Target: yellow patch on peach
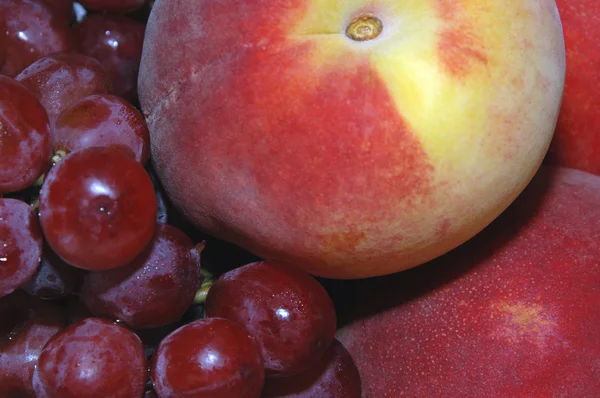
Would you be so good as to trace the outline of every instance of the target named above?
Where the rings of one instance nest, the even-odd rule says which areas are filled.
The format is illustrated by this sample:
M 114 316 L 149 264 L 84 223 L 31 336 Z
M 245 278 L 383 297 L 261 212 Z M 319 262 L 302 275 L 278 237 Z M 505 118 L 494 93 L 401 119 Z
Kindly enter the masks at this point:
M 493 312 L 496 315 L 499 326 L 495 333 L 496 338 L 509 340 L 515 342 L 525 340 L 531 341 L 539 346 L 544 346 L 547 339 L 553 335 L 557 326 L 548 313 L 541 305 L 534 303 L 527 303 L 523 302 L 511 303 L 504 302 L 491 305 Z
M 489 131 L 499 135 L 482 137 L 481 130 L 490 130 L 495 127 L 490 118 L 489 99 L 498 89 L 496 82 L 506 82 L 504 97 L 507 101 L 529 94 L 542 77 L 530 74 L 523 76 L 523 69 L 513 67 L 525 63 L 533 57 L 548 66 L 544 73 L 550 79 L 562 74 L 560 66 L 544 52 L 552 42 L 560 41 L 559 32 L 548 30 L 547 35 L 532 34 L 538 27 L 531 23 L 540 6 L 531 1 L 505 2 L 482 2 L 477 0 L 375 1 L 363 8 L 364 1 L 332 2 L 328 0 L 313 0 L 305 14 L 287 36 L 293 44 L 309 41 L 316 45 L 312 55 L 312 66 L 317 70 L 352 68 L 357 59 L 367 59 L 383 80 L 401 115 L 418 135 L 432 159 L 444 159 L 441 165 L 469 163 L 474 160 L 466 149 L 476 146 L 485 137 L 495 144 L 504 140 L 503 132 Z M 345 25 L 359 13 L 371 13 L 381 18 L 384 26 L 381 36 L 370 42 L 354 42 L 344 35 Z M 532 47 L 528 41 L 515 38 L 530 38 L 538 36 L 540 42 L 548 40 L 548 45 Z M 545 96 L 539 96 L 536 101 L 541 102 Z M 432 119 L 431 115 L 438 115 L 437 121 Z M 506 31 L 506 26 L 511 26 L 511 31 Z
M 349 232 L 345 232 L 333 233 L 325 236 L 324 239 L 323 245 L 333 250 L 344 250 L 356 248 L 357 246 L 365 240 L 365 233 L 360 231 L 351 231 Z

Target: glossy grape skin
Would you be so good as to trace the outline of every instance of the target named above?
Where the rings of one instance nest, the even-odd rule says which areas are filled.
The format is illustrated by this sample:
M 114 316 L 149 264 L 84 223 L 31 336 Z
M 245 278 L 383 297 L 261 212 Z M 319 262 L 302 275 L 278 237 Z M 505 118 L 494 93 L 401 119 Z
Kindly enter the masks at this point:
M 264 370 L 259 348 L 256 343 L 240 325 L 225 319 L 213 318 L 191 322 L 174 331 L 161 342 L 152 362 L 151 376 L 155 391 L 160 398 L 259 398 L 264 382 Z
M 362 392 L 360 377 L 358 370 L 352 358 L 346 349 L 338 340 L 334 339 L 322 358 L 313 366 L 301 373 L 287 377 L 267 379 L 262 393 L 261 398 L 361 398 Z
M 192 303 L 201 280 L 200 267 L 200 257 L 192 240 L 178 229 L 167 224 L 157 223 L 153 239 L 148 246 L 132 263 L 114 270 L 90 272 L 85 276 L 81 291 L 81 298 L 90 311 L 96 315 L 120 321 L 135 329 L 160 327 L 178 321 Z
M 33 313 L 22 329 L 10 340 L 0 343 L 0 397 L 16 394 L 20 397 L 35 397 L 31 383 L 35 365 L 43 348 L 49 339 L 66 326 L 65 312 L 63 308 L 55 304 L 47 302 L 34 301 Z
M 332 301 L 325 290 L 316 279 L 299 269 L 280 265 L 265 260 L 248 264 L 228 272 L 219 277 L 211 287 L 208 293 L 205 305 L 205 309 L 207 317 L 220 317 L 233 320 L 245 326 L 249 333 L 253 335 L 261 348 L 267 376 L 284 376 L 299 373 L 318 361 L 324 354 L 334 337 L 336 326 L 336 315 Z
M 108 94 L 96 94 L 81 99 L 63 111 L 55 122 L 52 134 L 55 148 L 70 152 L 87 147 L 96 146 L 122 145 L 132 150 L 137 161 L 142 164 L 146 163 L 150 155 L 150 145 L 149 134 L 145 120 L 139 111 L 131 104 L 122 98 Z
M 66 263 L 45 244 L 40 265 L 35 275 L 20 287 L 29 294 L 45 300 L 53 300 L 68 296 L 79 288 L 83 278 L 84 272 L 77 268 L 73 267 Z
M 137 100 L 137 80 L 145 29 L 145 24 L 122 15 L 114 15 L 90 14 L 72 29 L 79 51 L 87 55 L 94 57 L 100 61 L 110 77 L 115 94 L 133 103 Z
M 37 398 L 51 398 L 58 397 L 65 398 L 94 397 L 128 398 L 141 397 L 144 392 L 147 368 L 141 341 L 137 335 L 124 327 L 100 318 L 87 318 L 80 322 L 70 325 L 52 337 L 40 354 L 37 367 L 34 372 L 32 385 Z
M 10 77 L 14 77 L 25 68 L 43 56 L 56 52 L 71 51 L 75 48 L 68 22 L 54 12 L 41 2 L 34 0 L 3 0 L 0 4 L 0 13 L 4 14 L 6 19 L 8 38 L 6 59 L 0 73 Z
M 46 178 L 40 192 L 39 208 L 42 230 L 49 245 L 64 261 L 74 266 L 89 270 L 106 270 L 126 265 L 139 255 L 151 239 L 154 232 L 157 206 L 152 183 L 145 169 L 135 160 L 130 151 L 116 147 L 91 147 L 74 152 L 66 156 L 51 169 Z
M 72 104 L 83 98 L 93 94 L 111 92 L 110 80 L 102 66 L 96 59 L 82 54 L 74 53 L 55 53 L 39 59 L 19 73 L 15 79 L 23 84 L 30 92 L 34 93 L 47 112 L 50 121 L 54 122 L 60 113 Z
M 1 138 L 0 143 L 0 193 L 13 192 L 21 190 L 32 184 L 41 174 L 47 170 L 52 153 L 52 147 L 49 121 L 45 110 L 36 98 L 22 85 L 11 78 L 4 76 L 0 76 L 0 134 Z
M 31 278 L 36 272 L 41 261 L 43 240 L 37 216 L 32 208 L 26 203 L 16 199 L 8 198 L 0 198 L 0 297 L 10 294 Z
M 128 12 L 141 8 L 148 0 L 79 0 L 79 2 L 87 8 L 91 10 L 98 11 L 102 11 L 115 13 Z

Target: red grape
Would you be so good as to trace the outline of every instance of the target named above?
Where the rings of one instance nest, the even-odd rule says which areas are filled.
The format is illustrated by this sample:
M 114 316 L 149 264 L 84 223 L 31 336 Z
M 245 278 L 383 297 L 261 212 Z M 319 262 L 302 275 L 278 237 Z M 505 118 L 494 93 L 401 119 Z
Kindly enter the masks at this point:
M 100 318 L 87 318 L 80 322 L 70 325 L 52 337 L 41 352 L 33 377 L 33 387 L 37 398 L 74 398 L 78 397 L 119 398 L 130 398 L 141 397 L 144 392 L 147 368 L 141 341 L 137 335 L 124 327 Z
M 148 128 L 142 115 L 132 104 L 117 96 L 106 94 L 99 94 L 89 96 L 78 101 L 62 112 L 55 123 L 53 132 L 54 144 L 55 149 L 64 149 L 67 153 L 79 149 L 92 146 L 101 146 L 122 145 L 132 150 L 138 163 L 145 164 L 150 154 L 149 148 L 150 144 Z
M 72 20 L 74 12 L 73 8 L 74 4 L 73 0 L 36 0 L 44 4 L 55 13 L 58 17 L 62 18 L 68 22 Z
M 3 13 L 0 13 L 0 70 L 1 70 L 5 60 L 7 48 L 8 41 L 7 30 L 7 26 L 5 17 Z
M 40 192 L 39 206 L 41 226 L 48 244 L 65 262 L 77 267 L 90 270 L 106 270 L 126 265 L 139 255 L 149 242 L 154 232 L 157 209 L 157 204 L 152 183 L 147 172 L 127 151 L 112 147 L 91 147 L 74 152 L 66 156 L 51 169 L 46 178 Z
M 157 223 L 153 239 L 147 248 L 131 263 L 124 267 L 112 270 L 91 272 L 86 275 L 81 290 L 81 298 L 90 311 L 96 315 L 119 320 L 133 328 L 152 328 L 166 325 L 178 320 L 192 303 L 201 280 L 199 254 L 190 238 L 178 229 L 167 224 Z
M 259 347 L 252 337 L 239 325 L 226 319 L 213 318 L 191 322 L 174 331 L 161 342 L 153 359 L 151 376 L 155 391 L 160 398 L 246 398 L 259 397 L 264 383 L 264 369 Z
M 0 193 L 19 191 L 31 185 L 48 167 L 52 152 L 49 122 L 46 112 L 37 99 L 22 85 L 11 78 L 4 76 L 0 76 L 0 147 Z
M 0 297 L 9 294 L 26 282 L 35 274 L 41 261 L 43 240 L 40 230 L 37 216 L 32 208 L 26 203 L 16 199 L 8 198 L 0 198 Z
M 148 0 L 79 0 L 80 3 L 91 10 L 98 11 L 112 12 L 116 13 L 123 12 L 129 12 L 141 8 Z
M 137 80 L 145 29 L 145 24 L 122 15 L 112 15 L 92 14 L 85 17 L 82 22 L 76 25 L 73 30 L 80 51 L 99 60 L 107 71 L 112 82 L 114 93 L 133 103 L 137 98 Z
M 66 263 L 59 257 L 45 244 L 42 260 L 37 273 L 27 282 L 21 288 L 28 293 L 42 299 L 56 299 L 67 296 L 76 290 L 80 284 L 83 277 L 83 272 L 79 269 L 71 266 Z
M 346 348 L 335 338 L 323 357 L 313 366 L 301 373 L 287 377 L 267 379 L 261 398 L 361 398 L 362 392 L 359 372 L 352 358 Z
M 23 84 L 30 92 L 34 93 L 47 112 L 51 122 L 55 121 L 59 114 L 70 105 L 87 96 L 98 93 L 107 93 L 111 91 L 109 79 L 101 64 L 94 58 L 79 53 L 56 53 L 41 58 L 23 70 L 15 79 Z
M 8 40 L 7 46 L 6 59 L 0 73 L 13 77 L 41 57 L 52 53 L 72 50 L 74 46 L 68 22 L 55 13 L 44 4 L 36 0 L 2 0 L 0 4 L 0 14 L 4 14 L 6 19 Z
M 211 287 L 206 298 L 205 309 L 207 317 L 220 317 L 233 320 L 246 327 L 249 333 L 254 336 L 261 348 L 267 376 L 284 376 L 299 373 L 318 361 L 323 355 L 333 340 L 336 328 L 336 315 L 332 301 L 320 283 L 310 275 L 301 270 L 264 261 L 258 261 L 232 270 L 220 276 Z
M 50 338 L 66 326 L 64 308 L 50 303 L 44 303 L 37 301 L 33 316 L 27 322 L 24 328 L 15 335 L 11 340 L 0 343 L 0 396 L 4 397 L 14 395 L 35 397 L 31 383 L 35 365 L 44 346 Z

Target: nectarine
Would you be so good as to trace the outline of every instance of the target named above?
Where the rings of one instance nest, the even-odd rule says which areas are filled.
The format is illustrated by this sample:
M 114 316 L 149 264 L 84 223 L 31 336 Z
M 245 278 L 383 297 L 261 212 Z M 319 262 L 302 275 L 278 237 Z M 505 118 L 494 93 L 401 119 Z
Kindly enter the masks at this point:
M 525 191 L 504 214 L 477 236 L 453 251 L 425 265 L 394 275 L 357 281 L 346 281 L 336 296 L 342 327 L 337 336 L 351 354 L 360 372 L 365 397 L 574 397 L 600 397 L 600 184 L 600 177 L 573 169 L 543 167 Z
M 556 0 L 563 26 L 568 67 L 566 77 L 563 100 L 560 111 L 557 126 L 547 159 L 548 163 L 575 168 L 600 175 L 600 2 L 593 0 Z
M 561 25 L 554 0 L 374 0 L 211 1 L 173 0 L 156 2 L 148 23 L 139 80 L 139 97 L 151 132 L 152 158 L 171 201 L 193 222 L 211 235 L 230 241 L 264 258 L 297 265 L 318 276 L 350 278 L 387 274 L 415 266 L 449 251 L 481 230 L 509 205 L 530 180 L 545 155 L 554 129 L 564 84 L 565 58 Z

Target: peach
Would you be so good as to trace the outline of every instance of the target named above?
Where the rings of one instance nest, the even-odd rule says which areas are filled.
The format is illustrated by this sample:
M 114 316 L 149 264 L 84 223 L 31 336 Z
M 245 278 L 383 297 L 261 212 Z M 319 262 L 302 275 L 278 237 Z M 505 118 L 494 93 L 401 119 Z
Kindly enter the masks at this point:
M 372 0 L 333 1 L 321 0 L 263 1 L 214 1 L 174 0 L 156 2 L 147 26 L 139 82 L 140 102 L 150 128 L 153 160 L 168 195 L 184 215 L 209 234 L 234 243 L 263 258 L 300 266 L 315 275 L 339 278 L 357 278 L 391 273 L 419 265 L 444 253 L 472 237 L 502 212 L 527 185 L 545 155 L 555 126 L 564 83 L 565 64 L 564 45 L 559 17 L 554 0 Z
M 556 129 L 547 159 L 547 163 L 575 168 L 600 175 L 600 2 L 593 0 L 556 0 L 563 25 L 566 49 L 567 69 L 563 99 Z
M 335 296 L 342 325 L 337 337 L 349 351 L 360 371 L 364 397 L 600 397 L 600 279 L 600 177 L 577 170 L 544 166 L 525 191 L 504 214 L 474 238 L 448 254 L 418 268 L 393 275 L 356 281 L 346 281 Z

